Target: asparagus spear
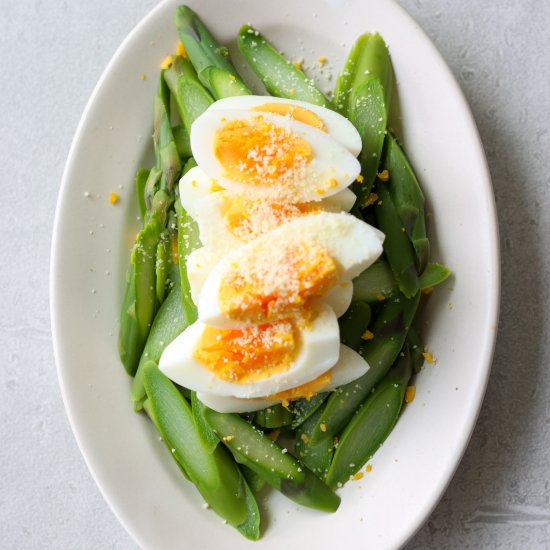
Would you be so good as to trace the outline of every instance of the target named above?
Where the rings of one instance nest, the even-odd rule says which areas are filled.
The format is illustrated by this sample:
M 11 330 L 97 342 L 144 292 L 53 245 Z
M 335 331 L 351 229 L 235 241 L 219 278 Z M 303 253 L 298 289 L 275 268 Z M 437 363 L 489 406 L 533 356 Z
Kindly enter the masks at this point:
M 298 458 L 315 474 L 323 481 L 326 477 L 332 460 L 334 444 L 332 438 L 326 438 L 317 445 L 311 445 L 310 441 L 312 432 L 319 421 L 322 413 L 322 409 L 318 409 L 296 429 L 295 451 Z
M 200 81 L 194 68 L 190 61 L 177 56 L 171 66 L 164 73 L 164 78 L 175 100 L 179 115 L 189 135 L 191 131 L 191 126 L 195 119 L 203 113 L 214 101 L 211 95 L 204 87 Z
M 291 411 L 279 404 L 274 404 L 267 408 L 257 411 L 254 416 L 254 423 L 263 428 L 272 429 L 290 425 L 292 422 L 293 416 Z
M 360 378 L 335 390 L 331 395 L 324 406 L 322 414 L 316 426 L 312 431 L 311 440 L 312 445 L 318 444 L 326 438 L 334 436 L 346 425 L 368 393 L 379 383 L 393 363 L 403 346 L 409 328 L 417 308 L 419 300 L 419 293 L 415 297 L 408 299 L 402 295 L 385 302 L 370 330 L 374 338 L 367 340 L 360 352 L 370 366 L 369 370 Z
M 145 208 L 144 225 L 137 237 L 133 248 L 127 286 L 120 319 L 119 344 L 119 353 L 125 369 L 132 377 L 135 373 L 155 314 L 159 304 L 159 298 L 163 298 L 164 272 L 157 269 L 157 253 L 168 216 L 168 210 L 174 198 L 174 186 L 182 170 L 170 123 L 169 92 L 161 72 L 154 102 L 154 129 L 153 140 L 157 162 L 156 168 L 150 171 L 147 180 L 143 184 L 143 173 L 140 178 L 139 188 L 143 187 L 143 203 L 140 202 L 140 208 Z M 157 286 L 157 273 L 162 276 Z
M 376 388 L 374 392 L 368 397 L 362 407 L 346 427 L 341 436 L 326 478 L 326 483 L 334 489 L 344 483 L 354 475 L 378 449 L 391 432 L 397 420 L 403 404 L 405 391 L 412 372 L 411 355 L 406 345 L 403 354 Z
M 295 429 L 304 422 L 320 408 L 328 396 L 328 392 L 323 392 L 313 396 L 309 399 L 301 398 L 292 402 L 291 407 L 292 413 L 294 418 L 291 424 L 291 429 Z
M 162 305 L 159 309 L 153 321 L 151 329 L 141 355 L 138 359 L 139 363 L 131 388 L 131 396 L 135 404 L 136 410 L 141 410 L 142 404 L 145 397 L 145 390 L 143 382 L 143 370 L 147 362 L 151 361 L 158 365 L 162 353 L 168 344 L 182 332 L 190 324 L 181 310 L 181 299 L 182 293 L 180 284 L 175 284 L 174 288 L 164 301 Z
M 415 374 L 419 373 L 425 360 L 423 353 L 424 348 L 419 334 L 417 330 L 411 325 L 407 336 L 407 340 L 411 356 L 412 367 Z
M 424 209 L 425 200 L 413 170 L 397 140 L 394 136 L 388 134 L 386 138 L 386 147 L 383 162 L 383 166 L 388 172 L 390 179 L 389 188 L 392 199 L 407 235 L 412 242 L 416 257 L 417 272 L 422 273 L 427 265 L 429 254 L 429 243 L 426 233 Z
M 196 392 L 191 391 L 191 408 L 196 429 L 206 451 L 210 453 L 214 452 L 219 442 L 219 439 L 215 432 L 205 418 L 205 413 L 206 407 L 197 396 Z
M 419 290 L 419 282 L 415 259 L 415 254 L 413 246 L 406 234 L 388 187 L 388 183 L 380 183 L 377 187 L 377 193 L 380 199 L 376 207 L 376 216 L 379 228 L 385 233 L 384 252 L 400 290 L 407 297 L 413 297 Z
M 142 217 L 145 225 L 146 222 L 147 215 L 152 209 L 153 201 L 156 194 L 160 189 L 160 182 L 163 174 L 161 169 L 155 166 L 156 167 L 151 168 L 143 189 L 143 200 L 145 211 Z
M 447 266 L 437 263 L 433 263 L 429 262 L 420 277 L 419 284 L 421 289 L 424 290 L 435 286 L 445 281 L 451 275 L 451 271 Z
M 207 67 L 198 75 L 204 80 L 208 82 L 208 86 L 215 99 L 221 99 L 227 97 L 246 95 L 251 95 L 252 92 L 249 89 L 242 81 L 226 71 L 217 67 Z
M 174 262 L 173 244 L 177 229 L 176 217 L 174 211 L 169 211 L 167 226 L 162 232 L 157 246 L 156 257 L 156 289 L 157 303 L 160 305 L 164 301 L 167 290 L 168 292 L 174 287 L 174 272 L 177 267 L 177 257 Z M 177 278 L 179 281 L 179 274 Z
M 161 70 L 157 89 L 157 93 L 154 100 L 154 110 L 153 123 L 154 129 L 153 140 L 157 162 L 157 166 L 162 170 L 163 178 L 161 181 L 161 188 L 165 189 L 169 193 L 173 193 L 175 185 L 180 175 L 182 167 L 170 122 L 170 93 L 164 78 L 164 70 Z
M 300 100 L 326 107 L 331 107 L 331 103 L 316 87 L 312 80 L 308 79 L 303 72 L 282 56 L 272 45 L 268 43 L 262 35 L 250 25 L 246 25 L 241 28 L 238 37 L 238 47 L 249 64 L 263 83 L 270 94 L 279 97 Z
M 181 159 L 187 159 L 192 156 L 192 153 L 190 143 L 190 137 L 188 132 L 186 128 L 183 124 L 179 124 L 173 127 L 172 130 L 178 153 Z
M 302 505 L 323 511 L 334 512 L 339 506 L 340 498 L 334 493 L 308 469 L 262 432 L 236 414 L 227 414 L 219 413 L 207 408 L 204 415 L 217 434 L 231 451 L 236 460 L 252 470 L 269 484 L 289 498 Z
M 372 186 L 375 180 L 382 153 L 393 86 L 393 72 L 387 46 L 379 34 L 364 34 L 358 38 L 351 51 L 343 71 L 339 75 L 335 89 L 334 103 L 341 114 L 348 117 L 355 126 L 361 136 L 363 146 L 359 159 L 361 163 L 363 181 L 355 184 L 353 190 L 358 195 L 357 204 L 361 207 L 365 206 Z
M 197 430 L 189 404 L 169 379 L 164 376 L 155 365 L 149 363 L 144 369 L 144 383 L 149 403 L 148 407 L 161 434 L 174 459 L 179 463 L 211 508 L 233 526 L 250 539 L 255 540 L 259 539 L 259 513 L 256 502 L 240 470 L 222 446 L 217 446 L 213 452 L 205 445 Z
M 178 6 L 174 13 L 174 20 L 180 38 L 185 48 L 186 52 L 198 75 L 203 85 L 207 87 L 216 99 L 236 95 L 247 95 L 251 93 L 239 76 L 231 61 L 228 49 L 218 43 L 201 20 L 193 10 L 187 6 Z
M 138 201 L 139 212 L 142 220 L 144 220 L 146 215 L 145 194 L 145 189 L 150 172 L 151 171 L 145 168 L 141 168 L 137 171 L 135 180 L 136 190 Z
M 189 254 L 200 246 L 199 233 L 198 226 L 181 205 L 181 201 L 178 199 L 175 204 L 175 208 L 177 217 L 178 235 L 178 253 L 180 274 L 181 296 L 181 307 L 184 316 L 189 324 L 193 323 L 197 318 L 197 312 L 196 307 L 192 300 L 190 286 L 187 274 L 186 261 Z
M 398 290 L 396 282 L 390 267 L 386 261 L 380 259 L 353 280 L 353 300 L 360 300 L 371 304 L 375 304 L 393 296 Z
M 362 85 L 372 77 L 377 79 L 380 83 L 384 92 L 383 101 L 389 108 L 393 86 L 393 72 L 387 46 L 382 37 L 378 34 L 365 33 L 359 37 L 354 44 L 347 59 L 346 63 L 337 80 L 334 93 L 334 105 L 341 114 L 348 116 L 355 100 L 354 95 L 358 94 Z
M 371 308 L 368 303 L 361 301 L 352 301 L 349 308 L 339 320 L 341 342 L 354 350 L 359 351 L 364 341 L 362 338 L 369 325 L 371 317 Z

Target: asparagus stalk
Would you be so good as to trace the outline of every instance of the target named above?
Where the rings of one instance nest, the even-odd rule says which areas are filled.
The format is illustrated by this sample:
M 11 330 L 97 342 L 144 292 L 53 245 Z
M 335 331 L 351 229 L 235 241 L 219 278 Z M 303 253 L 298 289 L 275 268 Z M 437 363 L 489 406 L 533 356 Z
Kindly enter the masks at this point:
M 144 383 L 152 416 L 166 444 L 175 460 L 179 463 L 203 497 L 213 510 L 248 538 L 256 541 L 259 537 L 259 511 L 255 500 L 240 470 L 222 446 L 217 446 L 212 452 L 204 443 L 197 430 L 190 406 L 170 380 L 164 376 L 154 364 L 149 363 L 144 369 Z
M 246 25 L 241 28 L 238 37 L 238 47 L 245 58 L 271 95 L 283 98 L 300 100 L 326 107 L 331 107 L 331 103 L 316 87 L 312 80 L 308 79 L 305 74 L 279 53 L 272 45 L 268 43 L 262 35 L 250 25 Z
M 425 361 L 423 353 L 424 349 L 420 336 L 416 329 L 411 325 L 407 336 L 407 340 L 409 348 L 411 355 L 411 359 L 413 371 L 416 375 L 420 372 L 421 368 Z
M 292 412 L 278 403 L 270 406 L 268 408 L 257 411 L 254 416 L 254 423 L 262 428 L 271 429 L 278 428 L 292 424 L 293 417 Z
M 428 289 L 440 284 L 446 280 L 451 274 L 451 270 L 446 266 L 442 264 L 429 262 L 420 277 L 419 284 L 422 290 Z
M 302 505 L 328 512 L 335 512 L 339 505 L 341 499 L 335 494 L 309 470 L 261 431 L 236 414 L 224 414 L 208 409 L 204 412 L 206 418 L 216 432 L 218 436 L 231 451 L 236 460 L 248 467 L 273 487 L 289 498 Z
M 353 280 L 353 300 L 363 301 L 371 304 L 375 304 L 379 302 L 392 297 L 398 290 L 391 268 L 385 260 L 379 260 Z
M 312 431 L 311 440 L 312 445 L 320 444 L 325 438 L 335 436 L 349 421 L 355 413 L 359 405 L 386 374 L 401 350 L 419 302 L 419 293 L 415 297 L 408 299 L 402 295 L 385 302 L 370 330 L 374 337 L 366 341 L 360 352 L 370 366 L 369 370 L 360 378 L 339 388 L 332 393 L 324 406 L 322 414 L 318 422 Z
M 205 88 L 200 81 L 194 68 L 190 61 L 177 56 L 170 68 L 164 72 L 164 78 L 175 100 L 179 115 L 188 133 L 190 135 L 192 123 L 212 104 L 214 100 L 211 95 Z
M 422 273 L 427 265 L 429 254 L 429 243 L 426 233 L 424 207 L 425 199 L 411 166 L 396 138 L 389 133 L 386 138 L 386 147 L 383 162 L 383 166 L 388 172 L 390 178 L 389 189 L 398 214 L 407 235 L 412 243 L 415 253 L 418 273 Z
M 363 336 L 370 323 L 371 315 L 371 308 L 368 303 L 361 301 L 352 301 L 349 308 L 339 320 L 341 342 L 345 345 L 359 352 L 364 342 Z
M 162 170 L 163 178 L 161 181 L 161 188 L 166 190 L 169 194 L 173 193 L 175 185 L 180 175 L 182 167 L 170 122 L 170 93 L 164 78 L 164 70 L 161 70 L 157 89 L 157 93 L 154 100 L 154 110 L 153 123 L 154 129 L 153 140 L 157 162 L 157 166 Z
M 145 220 L 146 211 L 145 196 L 145 189 L 150 172 L 151 171 L 145 168 L 141 168 L 137 171 L 135 180 L 136 192 L 138 200 L 138 206 L 140 215 L 142 220 Z
M 192 156 L 192 153 L 190 143 L 190 137 L 188 132 L 186 128 L 183 124 L 179 124 L 173 127 L 172 130 L 178 153 L 181 159 L 187 159 Z
M 419 290 L 419 283 L 414 250 L 413 246 L 407 235 L 388 188 L 388 183 L 381 182 L 377 187 L 377 193 L 380 199 L 376 206 L 376 216 L 379 228 L 385 233 L 384 252 L 400 290 L 407 297 L 413 297 Z
M 180 334 L 190 324 L 181 310 L 181 298 L 182 292 L 180 284 L 176 284 L 171 292 L 164 301 L 157 313 L 155 317 L 144 348 L 140 358 L 138 358 L 139 363 L 131 388 L 131 396 L 135 404 L 135 409 L 140 410 L 145 396 L 145 390 L 143 382 L 143 370 L 147 362 L 151 361 L 158 365 L 162 353 L 168 344 Z
M 216 99 L 236 95 L 247 95 L 251 93 L 241 79 L 231 61 L 228 49 L 220 45 L 194 11 L 187 6 L 177 6 L 174 15 L 174 20 L 180 39 L 184 46 L 187 54 L 197 73 L 200 80 L 210 91 Z
M 353 189 L 358 197 L 357 204 L 361 207 L 365 206 L 372 186 L 375 180 L 382 153 L 393 86 L 393 71 L 387 47 L 380 35 L 364 34 L 358 38 L 351 51 L 344 68 L 337 80 L 334 103 L 339 112 L 350 119 L 361 136 L 363 146 L 359 159 L 361 163 L 363 181 L 355 184 Z
M 397 420 L 402 407 L 406 388 L 412 373 L 411 355 L 406 345 L 403 354 L 376 388 L 374 392 L 368 397 L 362 407 L 346 427 L 341 436 L 326 478 L 327 485 L 334 488 L 341 485 L 357 472 L 378 449 L 391 432 Z
M 313 430 L 319 421 L 322 413 L 322 409 L 318 409 L 296 429 L 295 451 L 298 458 L 315 474 L 322 480 L 326 478 L 332 459 L 334 446 L 332 438 L 326 438 L 317 445 L 311 445 L 311 435 Z
M 295 429 L 304 422 L 320 408 L 329 395 L 328 392 L 323 392 L 313 396 L 309 399 L 303 398 L 296 400 L 291 403 L 291 408 L 293 416 L 293 420 L 291 424 L 291 429 Z

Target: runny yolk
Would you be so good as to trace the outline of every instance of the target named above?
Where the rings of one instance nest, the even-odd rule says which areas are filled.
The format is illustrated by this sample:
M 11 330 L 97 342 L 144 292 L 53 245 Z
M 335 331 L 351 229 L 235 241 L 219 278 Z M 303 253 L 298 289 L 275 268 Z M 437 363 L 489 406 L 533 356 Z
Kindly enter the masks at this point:
M 223 380 L 239 383 L 251 383 L 285 371 L 290 367 L 298 352 L 300 343 L 299 332 L 295 323 L 291 321 L 281 321 L 276 323 L 260 325 L 254 325 L 241 329 L 223 329 L 211 326 L 206 326 L 192 356 L 202 363 L 210 370 Z
M 236 196 L 231 198 L 227 207 L 223 214 L 223 218 L 226 226 L 232 234 L 242 241 L 247 242 L 278 227 L 284 223 L 311 214 L 318 213 L 321 209 L 319 203 L 299 203 L 295 204 L 281 203 L 273 203 L 265 201 L 249 200 L 243 197 Z
M 271 186 L 284 184 L 297 185 L 302 178 L 304 170 L 313 157 L 313 151 L 309 143 L 290 130 L 277 126 L 259 115 L 250 121 L 238 120 L 228 121 L 215 133 L 214 142 L 214 154 L 225 170 L 225 176 L 235 181 L 258 186 Z
M 220 285 L 219 298 L 220 308 L 223 314 L 234 320 L 257 323 L 270 322 L 297 316 L 305 311 L 312 299 L 323 296 L 330 291 L 339 279 L 339 268 L 325 249 L 315 244 L 299 241 L 275 247 L 262 247 L 238 264 L 233 264 L 223 278 Z
M 303 107 L 291 104 L 281 103 L 269 103 L 269 102 L 251 109 L 255 111 L 271 113 L 289 117 L 293 119 L 318 129 L 326 133 L 328 131 L 322 119 L 316 114 L 310 110 Z

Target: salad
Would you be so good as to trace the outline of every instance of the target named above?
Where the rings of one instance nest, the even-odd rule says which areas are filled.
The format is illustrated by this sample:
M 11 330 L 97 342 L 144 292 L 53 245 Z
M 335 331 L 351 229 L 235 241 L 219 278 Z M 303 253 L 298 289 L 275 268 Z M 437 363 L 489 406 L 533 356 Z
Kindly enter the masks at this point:
M 132 379 L 131 393 L 136 411 L 148 414 L 184 476 L 194 484 L 210 508 L 250 540 L 260 537 L 260 517 L 255 494 L 267 484 L 301 505 L 334 513 L 341 502 L 335 490 L 351 479 L 361 478 L 362 469 L 393 429 L 405 402 L 414 399 L 414 379 L 428 355 L 413 324 L 421 302 L 450 272 L 445 266 L 430 262 L 423 195 L 407 156 L 387 124 L 394 77 L 387 46 L 378 34 L 359 36 L 337 80 L 332 101 L 249 24 L 242 27 L 237 38 L 239 49 L 270 95 L 254 96 L 235 69 L 227 49 L 220 46 L 197 15 L 186 5 L 175 10 L 175 21 L 180 39 L 176 53 L 162 62 L 153 111 L 155 166 L 137 170 L 136 189 L 142 224 L 133 247 L 120 320 L 119 349 L 123 366 Z

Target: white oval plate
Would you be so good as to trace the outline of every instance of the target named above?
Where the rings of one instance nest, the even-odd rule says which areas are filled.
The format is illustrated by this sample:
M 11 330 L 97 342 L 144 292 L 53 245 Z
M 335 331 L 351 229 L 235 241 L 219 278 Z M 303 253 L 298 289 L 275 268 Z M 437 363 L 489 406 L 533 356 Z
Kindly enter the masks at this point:
M 323 54 L 336 71 L 340 68 L 356 36 L 365 31 L 379 30 L 389 45 L 396 73 L 401 136 L 423 185 L 432 215 L 430 226 L 435 258 L 451 266 L 455 277 L 432 295 L 425 313 L 424 338 L 438 362 L 418 375 L 416 400 L 405 410 L 393 433 L 372 461 L 373 470 L 360 481 L 348 483 L 341 492 L 342 503 L 336 514 L 328 515 L 295 505 L 278 494 L 271 495 L 264 507 L 263 538 L 254 548 L 278 549 L 290 543 L 294 548 L 315 546 L 318 550 L 348 547 L 395 548 L 407 541 L 432 511 L 454 472 L 474 427 L 488 377 L 497 321 L 499 286 L 498 245 L 494 203 L 485 157 L 471 114 L 451 73 L 431 43 L 410 17 L 391 0 L 316 0 L 271 2 L 266 0 L 190 1 L 221 42 L 233 44 L 238 28 L 251 21 L 290 56 L 314 62 Z M 178 39 L 171 20 L 175 1 L 164 1 L 126 39 L 104 73 L 84 113 L 69 155 L 58 204 L 53 241 L 51 283 L 52 324 L 59 377 L 72 428 L 91 472 L 116 515 L 139 544 L 146 548 L 241 548 L 249 543 L 204 506 L 194 486 L 183 479 L 146 417 L 134 414 L 129 394 L 130 381 L 119 362 L 117 351 L 118 318 L 130 248 L 137 227 L 133 179 L 136 168 L 149 162 L 153 98 L 160 61 L 174 49 Z M 113 190 L 122 197 L 114 206 L 108 199 Z

